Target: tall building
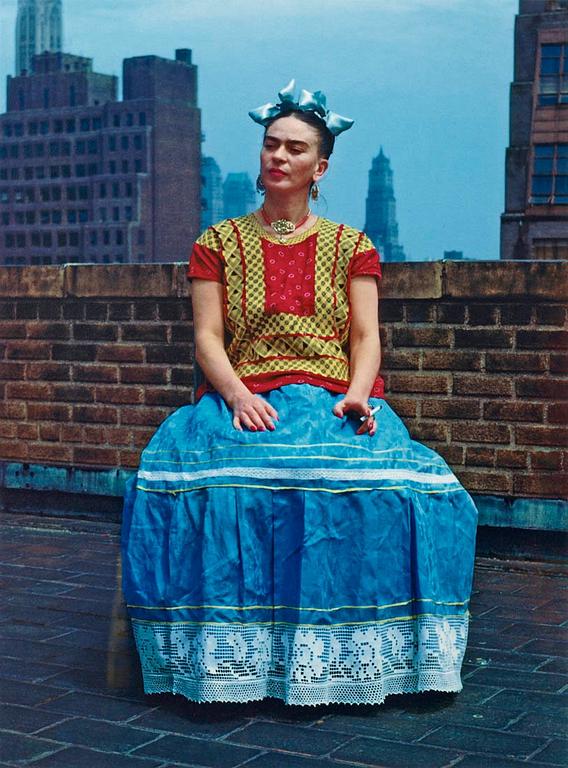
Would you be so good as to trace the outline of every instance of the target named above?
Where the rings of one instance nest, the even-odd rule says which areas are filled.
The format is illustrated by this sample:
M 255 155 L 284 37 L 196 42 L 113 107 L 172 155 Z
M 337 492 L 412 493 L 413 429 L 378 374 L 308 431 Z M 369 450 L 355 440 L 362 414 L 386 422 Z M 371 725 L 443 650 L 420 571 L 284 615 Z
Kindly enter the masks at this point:
M 197 106 L 197 67 L 191 63 L 191 50 L 177 49 L 175 61 L 155 56 L 137 56 L 123 61 L 123 101 L 117 101 L 117 77 L 93 72 L 91 59 L 64 53 L 42 53 L 32 58 L 32 71 L 7 79 L 7 112 L 0 116 L 0 264 L 46 264 L 72 262 L 162 262 L 185 261 L 200 228 L 200 112 Z
M 224 218 L 223 195 L 223 185 L 221 171 L 216 161 L 211 157 L 204 156 L 201 160 L 201 229 L 204 230 L 208 227 Z
M 53 52 L 62 51 L 63 37 L 62 0 L 18 0 L 15 47 L 16 55 L 15 69 L 16 75 L 31 71 L 33 55 L 48 51 Z
M 389 160 L 385 155 L 381 146 L 379 155 L 373 159 L 372 167 L 369 173 L 369 184 L 366 205 L 366 215 L 365 232 L 371 239 L 380 252 L 382 260 L 387 262 L 396 261 L 405 261 L 406 257 L 403 248 L 398 242 L 398 226 L 396 218 L 396 199 L 394 195 L 393 174 Z
M 229 218 L 237 217 L 251 212 L 256 206 L 256 193 L 250 176 L 246 173 L 229 173 L 226 178 L 223 185 L 223 197 L 224 217 Z
M 510 129 L 509 146 L 506 153 L 505 210 L 501 217 L 501 259 L 568 259 L 568 0 L 520 0 L 515 25 L 515 47 L 514 78 L 510 93 Z

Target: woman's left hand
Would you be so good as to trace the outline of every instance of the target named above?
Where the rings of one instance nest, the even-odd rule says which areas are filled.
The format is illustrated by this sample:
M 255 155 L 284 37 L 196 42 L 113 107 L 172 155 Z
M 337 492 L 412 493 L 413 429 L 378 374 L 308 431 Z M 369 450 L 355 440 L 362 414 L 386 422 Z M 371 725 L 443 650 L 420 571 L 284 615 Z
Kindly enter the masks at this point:
M 344 399 L 338 402 L 332 409 L 335 416 L 342 418 L 349 413 L 355 414 L 359 417 L 364 416 L 368 416 L 371 412 L 371 408 L 368 403 L 367 399 L 347 393 Z M 361 425 L 357 430 L 356 434 L 362 434 L 366 432 L 371 436 L 375 435 L 376 431 L 376 421 L 374 417 L 370 416 L 361 423 Z

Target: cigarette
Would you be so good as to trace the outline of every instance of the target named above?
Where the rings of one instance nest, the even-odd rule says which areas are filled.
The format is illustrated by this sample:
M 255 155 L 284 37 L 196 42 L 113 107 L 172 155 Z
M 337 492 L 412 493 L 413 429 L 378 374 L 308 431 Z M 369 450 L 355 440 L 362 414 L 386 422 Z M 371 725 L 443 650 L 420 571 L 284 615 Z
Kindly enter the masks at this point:
M 379 405 L 374 408 L 373 408 L 368 416 L 361 416 L 360 419 L 361 422 L 366 421 L 367 419 L 372 417 L 378 412 L 382 409 L 382 405 Z

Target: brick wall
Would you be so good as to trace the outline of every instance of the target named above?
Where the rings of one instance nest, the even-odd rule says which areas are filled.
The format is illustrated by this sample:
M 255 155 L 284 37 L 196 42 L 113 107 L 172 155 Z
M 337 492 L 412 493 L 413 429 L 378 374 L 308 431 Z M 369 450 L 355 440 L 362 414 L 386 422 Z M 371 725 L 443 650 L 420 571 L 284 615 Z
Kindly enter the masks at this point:
M 568 460 L 566 417 L 566 308 L 562 300 L 568 272 L 568 262 L 494 262 L 387 263 L 384 267 L 380 312 L 386 397 L 414 435 L 444 456 L 469 491 L 507 497 L 560 498 L 566 496 Z M 0 268 L 0 460 L 81 468 L 131 468 L 137 465 L 139 453 L 157 426 L 173 409 L 192 400 L 192 326 L 184 264 L 4 268 Z

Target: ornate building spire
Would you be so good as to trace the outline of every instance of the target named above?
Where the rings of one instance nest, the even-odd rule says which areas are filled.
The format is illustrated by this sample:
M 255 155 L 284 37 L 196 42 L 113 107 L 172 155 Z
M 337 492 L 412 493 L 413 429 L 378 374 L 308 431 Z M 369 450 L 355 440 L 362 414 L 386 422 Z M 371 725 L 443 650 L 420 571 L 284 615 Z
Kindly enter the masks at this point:
M 393 173 L 390 166 L 390 161 L 385 155 L 381 146 L 379 154 L 373 161 L 371 170 L 369 172 L 369 185 L 366 206 L 366 215 L 365 232 L 373 241 L 379 250 L 384 261 L 405 261 L 406 257 L 403 248 L 398 242 L 398 225 L 396 219 L 396 202 L 393 186 Z
M 20 76 L 24 71 L 31 72 L 32 60 L 33 55 L 47 51 L 57 52 L 62 50 L 62 0 L 18 0 L 18 10 L 16 24 L 16 51 L 15 74 Z

